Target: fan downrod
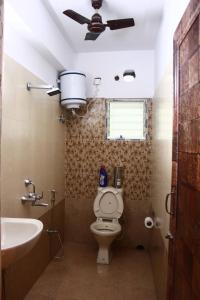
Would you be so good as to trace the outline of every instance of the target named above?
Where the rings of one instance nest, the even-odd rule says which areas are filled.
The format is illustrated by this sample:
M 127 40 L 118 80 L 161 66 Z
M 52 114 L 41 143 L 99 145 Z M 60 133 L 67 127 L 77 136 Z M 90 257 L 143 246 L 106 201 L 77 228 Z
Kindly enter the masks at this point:
M 91 0 L 93 8 L 96 9 L 100 9 L 102 5 L 103 1 L 104 0 Z

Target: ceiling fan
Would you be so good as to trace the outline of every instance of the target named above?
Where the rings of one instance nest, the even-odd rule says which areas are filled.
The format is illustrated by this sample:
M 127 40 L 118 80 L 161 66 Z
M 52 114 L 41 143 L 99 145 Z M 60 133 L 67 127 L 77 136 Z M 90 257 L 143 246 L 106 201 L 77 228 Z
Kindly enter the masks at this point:
M 96 40 L 103 31 L 105 31 L 106 27 L 110 27 L 110 30 L 115 30 L 130 27 L 135 25 L 134 19 L 132 18 L 121 19 L 113 20 L 109 20 L 108 19 L 107 24 L 103 24 L 101 15 L 98 13 L 98 9 L 100 9 L 102 5 L 103 1 L 104 0 L 91 0 L 91 1 L 93 8 L 97 10 L 95 14 L 93 15 L 91 20 L 85 17 L 70 9 L 64 11 L 63 14 L 64 14 L 80 24 L 87 24 L 88 26 L 88 33 L 86 33 L 85 40 Z

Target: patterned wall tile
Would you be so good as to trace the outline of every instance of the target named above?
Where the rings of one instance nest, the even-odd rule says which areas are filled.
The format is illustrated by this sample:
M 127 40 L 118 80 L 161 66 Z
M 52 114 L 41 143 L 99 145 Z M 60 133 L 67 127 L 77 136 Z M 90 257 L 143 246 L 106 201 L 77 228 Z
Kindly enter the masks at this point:
M 70 240 L 80 242 L 95 243 L 93 238 L 90 233 L 89 226 L 95 219 L 93 211 L 93 205 L 97 192 L 99 173 L 99 169 L 101 165 L 105 165 L 108 173 L 109 185 L 113 185 L 113 172 L 115 166 L 123 166 L 124 169 L 123 196 L 125 208 L 123 217 L 120 221 L 123 223 L 125 233 L 119 243 L 122 245 L 136 245 L 142 242 L 146 247 L 148 244 L 148 235 L 143 224 L 144 218 L 149 212 L 150 206 L 149 202 L 150 180 L 151 173 L 150 166 L 150 162 L 152 131 L 152 104 L 150 100 L 148 102 L 148 112 L 149 116 L 148 123 L 149 139 L 146 141 L 110 141 L 105 139 L 106 133 L 106 99 L 97 99 L 89 101 L 88 119 L 73 117 L 66 113 L 68 121 L 66 124 L 65 155 L 65 185 L 66 207 L 66 237 Z M 79 114 L 83 114 L 88 108 L 83 108 Z
M 77 137 L 75 138 L 81 137 L 86 139 L 97 138 L 102 138 L 104 137 L 105 129 L 105 122 L 104 118 L 105 114 L 105 99 L 99 99 L 95 101 L 95 106 L 93 98 L 88 100 L 88 105 L 83 107 L 79 110 L 78 114 L 83 117 L 78 118 L 70 113 L 69 114 L 66 110 L 67 127 L 66 134 L 66 138 Z

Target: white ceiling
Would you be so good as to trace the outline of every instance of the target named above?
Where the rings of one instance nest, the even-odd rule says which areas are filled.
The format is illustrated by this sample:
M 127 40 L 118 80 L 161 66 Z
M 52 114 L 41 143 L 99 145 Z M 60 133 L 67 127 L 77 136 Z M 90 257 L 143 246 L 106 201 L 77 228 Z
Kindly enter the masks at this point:
M 102 16 L 104 23 L 108 20 L 133 17 L 136 25 L 134 27 L 112 31 L 108 27 L 100 36 L 96 41 L 85 41 L 84 38 L 87 31 L 87 24 L 81 25 L 78 23 L 65 16 L 62 12 L 67 9 L 72 9 L 90 19 L 95 12 L 91 5 L 91 0 L 43 0 L 46 5 L 49 9 L 55 20 L 70 42 L 75 51 L 80 52 L 103 51 L 137 50 L 145 50 L 154 48 L 157 35 L 162 15 L 163 5 L 165 0 L 103 0 L 103 5 L 99 12 Z

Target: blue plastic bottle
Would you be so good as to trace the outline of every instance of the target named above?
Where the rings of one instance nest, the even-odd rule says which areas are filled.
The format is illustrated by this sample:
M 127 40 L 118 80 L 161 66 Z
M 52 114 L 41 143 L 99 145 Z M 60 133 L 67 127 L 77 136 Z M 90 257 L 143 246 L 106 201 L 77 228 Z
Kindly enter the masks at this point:
M 108 178 L 107 173 L 105 167 L 106 166 L 101 166 L 99 174 L 99 186 L 102 187 L 106 187 L 108 183 Z

